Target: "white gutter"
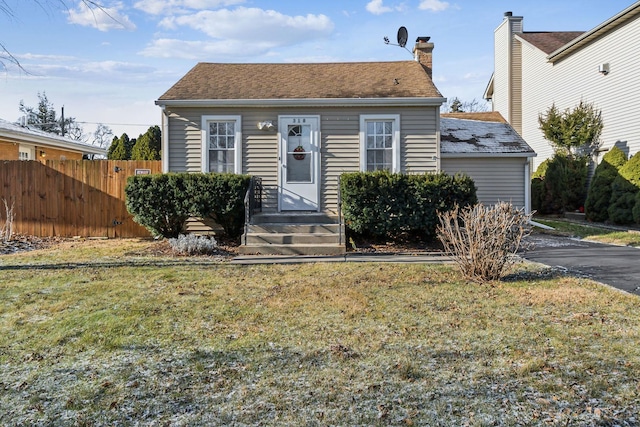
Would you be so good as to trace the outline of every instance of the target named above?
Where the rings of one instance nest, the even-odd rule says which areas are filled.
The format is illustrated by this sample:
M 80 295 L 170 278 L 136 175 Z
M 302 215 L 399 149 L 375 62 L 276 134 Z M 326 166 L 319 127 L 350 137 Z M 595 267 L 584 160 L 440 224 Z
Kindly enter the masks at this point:
M 440 107 L 447 99 L 443 97 L 438 98 L 420 97 L 409 97 L 405 98 L 313 98 L 291 99 L 206 99 L 202 100 L 198 99 L 194 100 L 156 100 L 155 104 L 160 106 L 171 107 L 258 107 L 262 108 L 277 107 L 327 107 L 350 106 L 433 106 Z
M 443 158 L 481 158 L 494 157 L 527 158 L 535 157 L 538 155 L 536 153 L 526 152 L 513 153 L 495 152 L 466 153 L 449 153 L 443 152 L 439 155 Z

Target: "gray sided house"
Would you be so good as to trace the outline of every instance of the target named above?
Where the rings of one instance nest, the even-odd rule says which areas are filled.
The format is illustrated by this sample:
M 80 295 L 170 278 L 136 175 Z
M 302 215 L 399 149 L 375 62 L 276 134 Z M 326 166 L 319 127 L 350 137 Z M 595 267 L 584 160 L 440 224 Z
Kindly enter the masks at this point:
M 414 48 L 415 60 L 394 62 L 277 64 L 239 64 L 199 63 L 155 102 L 163 110 L 163 171 L 168 172 L 231 172 L 249 174 L 262 180 L 261 213 L 254 216 L 245 229 L 241 250 L 247 253 L 287 253 L 300 254 L 345 252 L 343 225 L 338 223 L 338 177 L 346 172 L 386 169 L 394 172 L 413 173 L 442 171 L 440 139 L 440 107 L 446 100 L 432 82 L 432 43 L 419 37 Z

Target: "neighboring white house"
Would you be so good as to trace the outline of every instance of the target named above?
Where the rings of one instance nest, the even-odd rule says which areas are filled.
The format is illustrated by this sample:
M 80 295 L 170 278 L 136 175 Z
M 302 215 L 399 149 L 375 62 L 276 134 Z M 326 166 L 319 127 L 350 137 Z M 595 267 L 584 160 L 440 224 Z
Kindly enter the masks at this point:
M 544 114 L 554 103 L 560 111 L 577 106 L 582 101 L 591 103 L 602 112 L 604 127 L 601 137 L 601 153 L 616 145 L 630 155 L 640 150 L 640 75 L 638 71 L 640 67 L 640 0 L 616 15 L 587 32 L 524 32 L 523 17 L 506 12 L 502 22 L 495 31 L 494 73 L 485 92 L 485 98 L 492 101 L 493 110 L 501 113 L 538 155 L 534 161 L 534 168 L 553 155 L 553 149 L 540 131 L 538 120 L 540 114 Z

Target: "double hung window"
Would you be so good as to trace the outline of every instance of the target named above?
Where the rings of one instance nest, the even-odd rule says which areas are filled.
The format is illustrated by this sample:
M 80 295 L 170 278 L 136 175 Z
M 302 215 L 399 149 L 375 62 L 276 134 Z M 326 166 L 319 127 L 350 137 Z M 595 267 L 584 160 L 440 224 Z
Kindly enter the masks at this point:
M 364 171 L 387 170 L 393 172 L 400 172 L 399 151 L 399 115 L 363 115 L 360 119 L 360 129 L 361 165 L 360 169 Z
M 241 121 L 240 116 L 202 116 L 203 142 L 202 169 L 205 172 L 218 172 L 241 173 Z

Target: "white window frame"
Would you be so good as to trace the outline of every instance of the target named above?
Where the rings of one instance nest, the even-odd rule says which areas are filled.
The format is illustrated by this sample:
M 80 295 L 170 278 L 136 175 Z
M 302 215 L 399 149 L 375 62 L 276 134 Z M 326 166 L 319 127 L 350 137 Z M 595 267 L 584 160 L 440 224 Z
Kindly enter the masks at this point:
M 234 169 L 233 173 L 242 174 L 242 133 L 241 128 L 242 124 L 240 115 L 203 115 L 201 119 L 201 136 L 202 142 L 201 146 L 202 150 L 202 159 L 201 168 L 203 172 L 209 172 L 209 140 L 208 135 L 210 122 L 226 122 L 235 121 L 234 165 Z
M 19 160 L 34 160 L 35 158 L 35 149 L 32 147 L 19 144 L 18 151 L 18 156 Z M 21 154 L 24 153 L 27 155 L 27 158 L 22 158 Z
M 400 114 L 368 114 L 366 115 L 360 115 L 360 130 L 359 134 L 360 142 L 360 171 L 367 171 L 367 122 L 374 121 L 392 121 L 392 164 L 391 173 L 398 173 L 401 171 L 400 154 Z

